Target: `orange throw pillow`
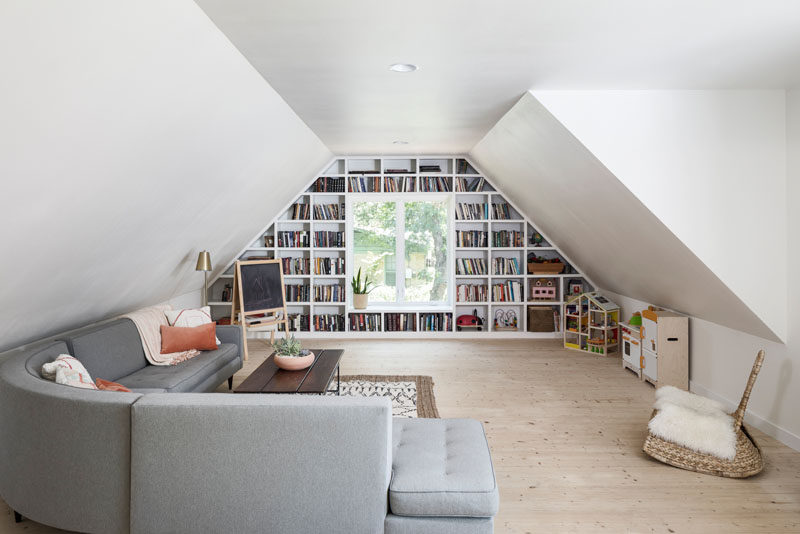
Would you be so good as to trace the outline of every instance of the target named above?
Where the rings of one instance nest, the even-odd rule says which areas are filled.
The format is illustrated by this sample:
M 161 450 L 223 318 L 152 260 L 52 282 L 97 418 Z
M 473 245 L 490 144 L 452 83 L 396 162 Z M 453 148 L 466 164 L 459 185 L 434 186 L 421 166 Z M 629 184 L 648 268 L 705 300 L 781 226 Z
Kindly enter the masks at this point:
M 99 390 L 115 391 L 120 392 L 131 392 L 131 390 L 124 386 L 118 383 L 98 378 L 95 381 L 97 386 Z
M 176 327 L 161 325 L 160 329 L 162 342 L 161 347 L 161 354 L 166 354 L 186 351 L 194 349 L 199 350 L 217 350 L 215 332 L 216 334 L 216 323 L 212 322 L 194 327 Z

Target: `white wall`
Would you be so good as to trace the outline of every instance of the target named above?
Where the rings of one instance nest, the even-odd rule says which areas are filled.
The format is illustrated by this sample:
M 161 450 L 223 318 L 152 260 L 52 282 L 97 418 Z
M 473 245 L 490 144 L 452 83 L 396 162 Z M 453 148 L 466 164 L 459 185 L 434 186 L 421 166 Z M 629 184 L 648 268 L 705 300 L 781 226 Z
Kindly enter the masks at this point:
M 0 278 L 0 350 L 92 322 L 145 305 L 177 299 L 202 287 L 203 274 L 193 271 L 198 250 L 210 249 L 215 267 L 223 266 L 332 156 L 328 150 L 191 0 L 43 1 L 8 0 L 0 3 L 0 63 L 4 69 L 0 86 L 0 179 L 2 186 Z
M 785 93 L 781 90 L 741 91 L 535 91 L 534 96 L 651 211 L 783 340 L 787 338 L 786 268 L 787 262 L 786 206 L 783 200 L 786 190 Z
M 785 344 L 772 342 L 696 318 L 690 318 L 691 390 L 725 401 L 733 408 L 738 402 L 757 351 L 762 348 L 766 350 L 766 358 L 752 395 L 748 410 L 750 423 L 800 451 L 800 337 L 800 316 L 796 308 L 800 300 L 800 280 L 792 275 L 783 291 L 791 304 Z M 785 202 L 788 207 L 787 232 L 787 272 L 800 273 L 800 210 L 795 209 L 800 203 L 800 89 L 786 93 L 787 174 Z M 624 308 L 624 318 L 645 306 L 643 302 L 606 292 Z
M 777 339 L 768 326 L 704 263 L 582 144 L 529 92 L 469 152 L 474 161 L 537 225 L 540 230 L 601 287 L 649 301 L 766 338 Z

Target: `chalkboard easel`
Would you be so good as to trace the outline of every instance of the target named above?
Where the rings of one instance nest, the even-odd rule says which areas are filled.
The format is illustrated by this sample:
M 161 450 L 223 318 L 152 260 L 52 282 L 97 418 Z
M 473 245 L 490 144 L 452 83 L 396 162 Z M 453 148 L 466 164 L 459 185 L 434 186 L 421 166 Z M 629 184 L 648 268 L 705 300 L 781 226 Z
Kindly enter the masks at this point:
M 244 354 L 244 360 L 249 360 L 247 335 L 248 329 L 254 332 L 270 330 L 270 343 L 274 342 L 275 336 L 275 329 L 271 327 L 284 324 L 284 334 L 288 336 L 288 323 L 282 267 L 280 259 L 271 260 L 253 260 L 237 261 L 235 265 L 231 317 L 231 324 L 237 324 L 241 323 L 243 332 Z M 248 318 L 264 314 L 263 320 L 251 321 L 248 327 Z

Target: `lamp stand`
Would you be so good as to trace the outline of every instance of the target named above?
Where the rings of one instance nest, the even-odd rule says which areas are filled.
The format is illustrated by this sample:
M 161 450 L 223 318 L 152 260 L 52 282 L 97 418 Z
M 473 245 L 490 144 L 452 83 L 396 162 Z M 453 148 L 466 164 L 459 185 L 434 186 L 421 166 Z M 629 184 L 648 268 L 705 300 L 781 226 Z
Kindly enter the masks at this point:
M 203 306 L 208 306 L 208 272 L 204 270 L 204 289 L 202 303 Z

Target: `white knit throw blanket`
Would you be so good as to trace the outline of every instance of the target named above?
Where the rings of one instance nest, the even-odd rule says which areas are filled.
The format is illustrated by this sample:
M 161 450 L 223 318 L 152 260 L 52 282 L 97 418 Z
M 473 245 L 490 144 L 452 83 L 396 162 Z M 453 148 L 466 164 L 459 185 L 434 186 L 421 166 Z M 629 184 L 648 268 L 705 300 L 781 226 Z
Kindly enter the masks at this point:
M 162 366 L 173 365 L 187 360 L 199 354 L 198 350 L 192 350 L 181 352 L 161 354 L 161 340 L 160 325 L 169 326 L 165 312 L 172 308 L 167 305 L 161 305 L 144 308 L 121 316 L 132 320 L 136 326 L 140 335 L 145 355 L 149 363 Z
M 724 407 L 716 401 L 678 389 L 672 386 L 665 386 L 657 389 L 654 407 L 658 412 L 650 421 L 648 426 L 651 433 L 663 439 L 701 453 L 710 454 L 726 460 L 733 460 L 736 452 L 736 437 L 733 418 L 725 412 Z

